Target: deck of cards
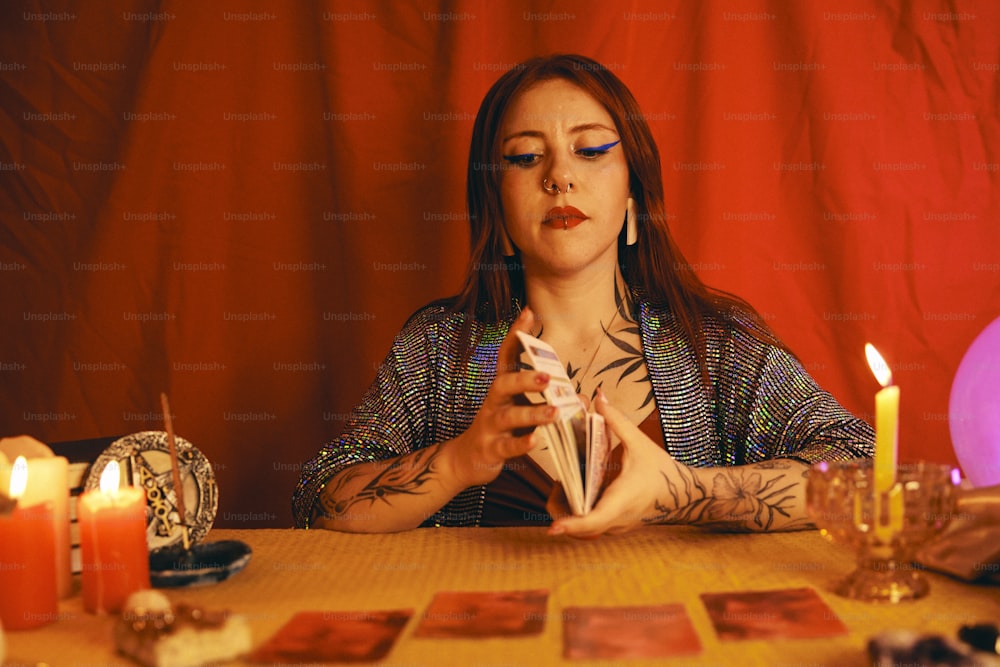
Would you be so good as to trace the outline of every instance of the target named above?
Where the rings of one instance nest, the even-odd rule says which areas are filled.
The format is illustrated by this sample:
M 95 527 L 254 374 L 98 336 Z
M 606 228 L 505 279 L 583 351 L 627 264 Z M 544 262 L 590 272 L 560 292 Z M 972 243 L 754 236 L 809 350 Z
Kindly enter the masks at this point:
M 587 411 L 553 348 L 543 341 L 522 332 L 516 332 L 533 369 L 549 373 L 551 379 L 545 390 L 536 396 L 527 396 L 530 402 L 545 402 L 557 408 L 560 416 L 555 422 L 541 426 L 535 431 L 543 440 L 543 449 L 550 453 L 556 481 L 561 482 L 569 507 L 574 514 L 580 516 L 587 514 L 592 509 L 603 484 L 609 451 L 609 441 L 603 416 Z

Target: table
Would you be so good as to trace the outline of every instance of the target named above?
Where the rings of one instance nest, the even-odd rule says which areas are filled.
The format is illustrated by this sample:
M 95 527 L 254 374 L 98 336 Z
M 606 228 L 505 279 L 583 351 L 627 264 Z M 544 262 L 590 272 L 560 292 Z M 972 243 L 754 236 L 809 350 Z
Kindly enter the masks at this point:
M 412 608 L 414 613 L 384 665 L 549 665 L 562 663 L 561 610 L 569 606 L 683 603 L 703 644 L 700 655 L 657 661 L 630 660 L 619 664 L 816 666 L 864 664 L 866 640 L 884 629 L 905 628 L 954 636 L 961 624 L 1000 620 L 1000 586 L 972 586 L 931 572 L 931 595 L 921 600 L 896 606 L 873 605 L 839 598 L 829 588 L 854 566 L 850 551 L 829 543 L 816 531 L 764 534 L 720 534 L 689 527 L 666 526 L 590 541 L 548 537 L 541 528 L 438 528 L 379 535 L 355 535 L 312 530 L 213 530 L 207 540 L 239 539 L 251 545 L 254 555 L 245 570 L 226 581 L 207 587 L 164 590 L 172 600 L 242 613 L 248 618 L 258 647 L 298 611 L 364 611 Z M 850 635 L 832 639 L 719 641 L 698 595 L 703 592 L 789 588 L 813 587 L 850 629 Z M 513 639 L 427 639 L 413 636 L 421 615 L 438 591 L 537 589 L 550 590 L 548 613 L 543 635 Z M 131 665 L 115 653 L 110 639 L 113 618 L 86 614 L 79 593 L 61 603 L 59 621 L 39 629 L 8 634 L 7 666 L 45 662 L 52 667 Z

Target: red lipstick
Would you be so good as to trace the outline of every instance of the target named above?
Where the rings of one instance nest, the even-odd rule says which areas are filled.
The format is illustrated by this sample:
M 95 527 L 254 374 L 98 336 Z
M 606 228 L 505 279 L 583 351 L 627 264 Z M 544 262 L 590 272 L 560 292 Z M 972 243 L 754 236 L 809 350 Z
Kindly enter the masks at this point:
M 551 228 L 568 230 L 578 225 L 588 218 L 587 216 L 577 209 L 571 206 L 565 207 L 556 207 L 547 212 L 543 220 L 543 224 Z

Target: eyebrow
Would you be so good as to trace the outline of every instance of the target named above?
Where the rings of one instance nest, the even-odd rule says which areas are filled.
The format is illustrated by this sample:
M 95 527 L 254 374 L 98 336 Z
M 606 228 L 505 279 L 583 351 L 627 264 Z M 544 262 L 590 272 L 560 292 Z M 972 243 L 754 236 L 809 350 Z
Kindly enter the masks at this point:
M 598 129 L 605 130 L 617 133 L 615 129 L 609 127 L 603 124 L 594 122 L 595 123 L 586 123 L 572 127 L 569 131 L 570 134 L 577 134 L 589 130 Z M 503 138 L 502 144 L 512 139 L 520 137 L 533 137 L 544 138 L 544 133 L 537 130 L 526 130 L 514 133 Z

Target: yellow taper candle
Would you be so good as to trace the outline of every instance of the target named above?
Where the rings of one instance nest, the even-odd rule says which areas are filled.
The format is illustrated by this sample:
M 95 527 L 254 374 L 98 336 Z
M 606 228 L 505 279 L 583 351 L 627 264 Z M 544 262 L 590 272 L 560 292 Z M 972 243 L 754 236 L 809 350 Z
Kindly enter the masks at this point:
M 868 364 L 882 388 L 876 395 L 875 401 L 876 409 L 876 444 L 874 465 L 875 475 L 875 487 L 877 492 L 885 492 L 892 488 L 895 482 L 897 462 L 898 424 L 899 400 L 900 393 L 899 387 L 892 384 L 892 372 L 875 347 L 868 343 L 865 347 Z

